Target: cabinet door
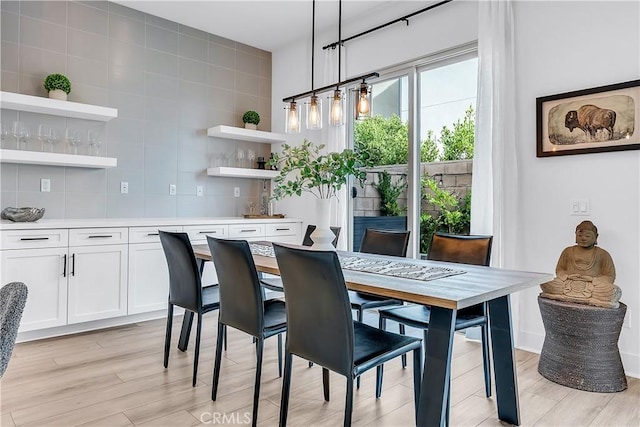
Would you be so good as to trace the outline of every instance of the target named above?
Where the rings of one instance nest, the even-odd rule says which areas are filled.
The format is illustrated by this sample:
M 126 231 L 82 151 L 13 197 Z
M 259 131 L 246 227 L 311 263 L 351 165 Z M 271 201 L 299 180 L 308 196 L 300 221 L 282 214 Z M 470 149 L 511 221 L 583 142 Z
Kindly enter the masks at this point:
M 129 244 L 129 275 L 128 298 L 128 314 L 133 314 L 166 309 L 169 291 L 169 277 L 166 259 L 160 243 Z
M 59 326 L 67 324 L 67 281 L 65 267 L 67 248 L 57 248 L 10 250 L 1 251 L 1 270 L 2 284 L 16 281 L 25 283 L 28 288 L 28 295 L 19 330 L 21 332 Z
M 68 324 L 101 319 L 127 315 L 127 279 L 128 245 L 85 246 L 77 247 L 70 247 L 68 295 Z

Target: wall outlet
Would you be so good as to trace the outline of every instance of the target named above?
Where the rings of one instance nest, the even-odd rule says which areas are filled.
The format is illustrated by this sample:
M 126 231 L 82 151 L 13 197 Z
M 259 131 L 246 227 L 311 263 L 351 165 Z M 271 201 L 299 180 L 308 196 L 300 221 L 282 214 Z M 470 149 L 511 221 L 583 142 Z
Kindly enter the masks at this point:
M 120 185 L 120 190 L 121 194 L 128 194 L 128 182 L 121 182 Z
M 238 187 L 234 187 L 234 197 L 240 197 L 240 188 Z
M 170 184 L 169 194 L 173 196 L 175 196 L 177 192 L 177 189 L 175 184 Z
M 198 197 L 202 197 L 204 195 L 204 191 L 203 186 L 197 186 L 196 189 L 196 196 Z
M 51 184 L 50 179 L 41 179 L 40 186 L 40 191 L 43 192 L 50 192 L 51 190 Z

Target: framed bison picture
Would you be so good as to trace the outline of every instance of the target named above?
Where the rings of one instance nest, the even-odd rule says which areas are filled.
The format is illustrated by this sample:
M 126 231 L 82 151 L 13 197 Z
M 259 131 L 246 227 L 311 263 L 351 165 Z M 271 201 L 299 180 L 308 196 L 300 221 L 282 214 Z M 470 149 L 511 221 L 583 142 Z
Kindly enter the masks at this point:
M 537 157 L 604 152 L 640 149 L 640 79 L 627 82 L 537 98 L 536 102 L 537 118 Z

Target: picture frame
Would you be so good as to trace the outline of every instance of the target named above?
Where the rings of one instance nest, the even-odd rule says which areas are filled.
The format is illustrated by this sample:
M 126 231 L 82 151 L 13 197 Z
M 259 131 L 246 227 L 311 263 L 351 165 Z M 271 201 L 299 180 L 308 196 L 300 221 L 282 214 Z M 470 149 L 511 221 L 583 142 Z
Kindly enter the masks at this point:
M 631 81 L 537 98 L 536 103 L 537 157 L 543 157 L 631 150 L 640 149 L 640 79 Z

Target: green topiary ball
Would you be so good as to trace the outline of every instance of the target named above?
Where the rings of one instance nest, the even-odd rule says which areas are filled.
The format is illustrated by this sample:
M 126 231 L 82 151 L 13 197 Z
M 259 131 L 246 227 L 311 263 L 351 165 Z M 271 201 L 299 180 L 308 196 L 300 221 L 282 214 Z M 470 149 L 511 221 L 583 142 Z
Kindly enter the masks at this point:
M 63 91 L 67 94 L 69 94 L 71 90 L 71 84 L 69 80 L 64 74 L 51 74 L 46 77 L 43 84 L 44 88 L 48 91 L 50 91 L 58 89 Z
M 258 125 L 260 121 L 260 117 L 258 113 L 254 111 L 249 111 L 245 112 L 242 118 L 243 123 L 248 123 Z

